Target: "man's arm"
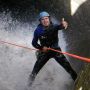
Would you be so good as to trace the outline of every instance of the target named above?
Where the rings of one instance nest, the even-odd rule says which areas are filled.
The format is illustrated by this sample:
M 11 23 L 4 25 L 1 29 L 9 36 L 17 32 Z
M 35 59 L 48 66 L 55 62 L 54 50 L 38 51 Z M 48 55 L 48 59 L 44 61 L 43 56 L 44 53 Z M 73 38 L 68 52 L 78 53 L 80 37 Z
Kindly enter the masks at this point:
M 65 29 L 67 29 L 68 25 L 68 24 L 64 19 L 63 17 L 62 20 L 60 24 L 61 25 L 57 25 L 54 27 L 58 30 Z
M 66 28 L 65 27 L 64 28 L 62 24 L 58 25 L 55 25 L 55 29 L 57 30 L 61 30 Z
M 37 30 L 35 30 L 33 38 L 32 43 L 33 46 L 38 49 L 42 49 L 42 47 L 39 43 L 38 45 L 38 34 Z
M 32 42 L 32 45 L 36 48 L 42 51 L 43 52 L 47 52 L 48 50 L 48 48 L 46 47 L 44 47 L 39 44 L 38 43 L 38 34 L 37 30 L 35 30 L 34 35 Z

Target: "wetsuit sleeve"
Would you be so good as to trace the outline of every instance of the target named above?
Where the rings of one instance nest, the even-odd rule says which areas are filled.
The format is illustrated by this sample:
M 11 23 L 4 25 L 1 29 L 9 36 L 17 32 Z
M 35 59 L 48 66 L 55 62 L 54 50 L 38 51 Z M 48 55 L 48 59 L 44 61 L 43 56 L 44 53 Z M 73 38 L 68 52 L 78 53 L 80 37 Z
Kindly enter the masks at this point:
M 61 24 L 59 25 L 55 25 L 55 29 L 60 30 L 65 29 L 65 27 Z
M 38 34 L 37 30 L 35 30 L 32 42 L 33 47 L 37 48 L 38 49 L 42 49 L 43 47 L 39 44 L 38 43 Z

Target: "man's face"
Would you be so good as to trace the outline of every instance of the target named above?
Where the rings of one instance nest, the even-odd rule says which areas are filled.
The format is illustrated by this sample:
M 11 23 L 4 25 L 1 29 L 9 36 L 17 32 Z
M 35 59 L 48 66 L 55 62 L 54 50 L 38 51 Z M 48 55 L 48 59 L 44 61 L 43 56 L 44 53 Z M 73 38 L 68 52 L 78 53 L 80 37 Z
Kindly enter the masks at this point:
M 40 20 L 42 25 L 45 26 L 49 26 L 50 25 L 50 21 L 49 17 L 42 17 L 44 18 L 40 18 L 42 19 Z

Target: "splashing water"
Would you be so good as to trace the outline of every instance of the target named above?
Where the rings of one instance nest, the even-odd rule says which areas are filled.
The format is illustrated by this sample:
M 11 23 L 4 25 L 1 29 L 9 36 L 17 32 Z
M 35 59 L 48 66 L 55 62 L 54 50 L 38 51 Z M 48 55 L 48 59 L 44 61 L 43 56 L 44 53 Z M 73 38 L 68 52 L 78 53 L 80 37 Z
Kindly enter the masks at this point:
M 29 75 L 31 72 L 33 68 L 34 64 L 36 60 L 35 53 L 35 51 L 32 51 L 26 50 L 22 48 L 12 46 L 5 44 L 1 44 L 0 42 L 0 90 L 25 90 L 26 86 L 27 88 L 27 83 Z M 43 67 L 43 68 L 37 76 L 32 88 L 34 89 L 32 90 L 71 90 L 71 89 L 73 82 L 71 78 L 67 72 L 57 63 L 52 59 Z M 32 48 L 31 42 L 33 34 L 33 30 L 37 27 L 34 25 L 38 23 L 36 22 L 32 22 L 35 23 L 31 25 L 28 23 L 23 23 L 16 21 L 11 18 L 10 13 L 6 14 L 4 12 L 0 14 L 0 39 L 3 40 L 8 41 L 19 44 L 22 44 L 31 48 Z M 65 50 L 66 43 L 62 40 L 64 40 L 62 31 L 60 31 L 60 34 L 62 35 L 59 35 L 61 46 L 62 49 Z

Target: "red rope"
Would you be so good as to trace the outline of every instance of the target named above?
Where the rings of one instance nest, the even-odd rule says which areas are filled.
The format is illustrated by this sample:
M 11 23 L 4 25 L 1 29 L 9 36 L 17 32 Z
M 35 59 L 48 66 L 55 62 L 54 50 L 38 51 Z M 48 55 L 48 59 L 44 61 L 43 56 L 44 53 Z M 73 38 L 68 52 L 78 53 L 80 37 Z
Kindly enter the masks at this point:
M 74 58 L 75 58 L 88 62 L 90 62 L 90 59 L 85 57 L 77 56 L 79 55 L 72 54 L 65 52 L 61 52 L 61 51 L 50 48 L 48 49 L 50 50 L 64 54 L 65 54 Z
M 65 54 L 74 58 L 75 58 L 88 62 L 90 62 L 90 58 L 83 57 L 73 54 L 71 54 L 67 52 L 61 52 L 61 51 L 50 48 L 47 49 L 50 50 L 60 53 Z M 20 45 L 13 43 L 0 40 L 0 43 L 6 44 L 4 43 L 11 45 L 23 48 L 30 50 L 37 50 L 39 49 L 34 49 L 21 45 Z

